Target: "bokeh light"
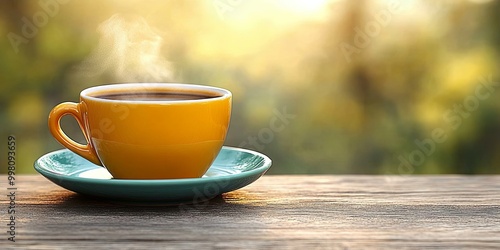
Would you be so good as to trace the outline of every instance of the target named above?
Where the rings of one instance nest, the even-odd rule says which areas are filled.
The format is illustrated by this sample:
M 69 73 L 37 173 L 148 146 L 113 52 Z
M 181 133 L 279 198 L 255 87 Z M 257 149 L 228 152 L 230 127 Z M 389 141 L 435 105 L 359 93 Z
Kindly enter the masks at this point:
M 233 114 L 226 144 L 260 151 L 270 156 L 274 162 L 270 174 L 295 173 L 323 174 L 436 174 L 440 173 L 485 174 L 500 173 L 500 133 L 499 64 L 500 38 L 499 25 L 500 1 L 470 0 L 446 1 L 348 0 L 304 0 L 248 1 L 244 0 L 122 1 L 0 1 L 0 104 L 0 139 L 14 133 L 18 139 L 18 173 L 34 173 L 32 163 L 43 154 L 62 147 L 48 133 L 46 118 L 51 108 L 60 102 L 77 101 L 79 92 L 88 87 L 107 83 L 156 81 L 206 84 L 230 89 L 234 93 Z M 62 123 L 69 135 L 80 141 L 84 140 L 75 121 L 66 118 Z M 124 18 L 124 26 L 102 27 L 114 17 Z M 277 119 L 281 122 L 279 128 L 269 124 Z M 436 137 L 436 132 L 442 132 L 442 137 Z

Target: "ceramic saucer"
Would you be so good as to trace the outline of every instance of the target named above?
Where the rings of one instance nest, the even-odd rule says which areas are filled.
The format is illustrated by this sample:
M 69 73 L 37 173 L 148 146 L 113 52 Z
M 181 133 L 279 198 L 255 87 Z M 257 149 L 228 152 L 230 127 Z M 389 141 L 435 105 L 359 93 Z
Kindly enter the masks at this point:
M 114 179 L 105 168 L 94 164 L 66 149 L 55 151 L 42 156 L 34 164 L 34 168 L 47 179 L 64 188 L 81 194 L 118 202 L 145 204 L 172 204 L 199 203 L 215 197 L 221 194 L 241 188 L 255 181 L 263 175 L 271 166 L 271 160 L 263 154 L 249 150 L 231 147 L 223 147 L 214 162 L 204 176 L 200 178 L 151 180 L 134 180 Z

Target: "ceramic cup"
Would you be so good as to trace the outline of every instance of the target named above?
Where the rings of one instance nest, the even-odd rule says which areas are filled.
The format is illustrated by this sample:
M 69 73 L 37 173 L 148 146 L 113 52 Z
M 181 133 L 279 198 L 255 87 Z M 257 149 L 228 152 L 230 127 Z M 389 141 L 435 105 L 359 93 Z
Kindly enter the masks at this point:
M 79 103 L 64 102 L 53 108 L 48 119 L 50 130 L 55 139 L 68 149 L 94 163 L 105 167 L 115 179 L 162 179 L 195 178 L 201 177 L 208 169 L 222 147 L 229 126 L 232 94 L 227 90 L 219 88 L 199 85 L 162 83 L 125 83 L 91 87 L 81 92 Z M 85 145 L 73 141 L 61 130 L 60 121 L 64 115 L 71 115 L 77 120 L 87 141 Z

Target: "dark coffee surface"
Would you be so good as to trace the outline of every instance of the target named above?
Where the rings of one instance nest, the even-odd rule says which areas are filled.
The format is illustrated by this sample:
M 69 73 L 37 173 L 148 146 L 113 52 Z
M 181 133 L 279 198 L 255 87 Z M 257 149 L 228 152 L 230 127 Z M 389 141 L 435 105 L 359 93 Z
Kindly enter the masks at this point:
M 103 99 L 116 100 L 120 100 L 143 101 L 169 101 L 190 100 L 194 100 L 214 98 L 218 96 L 211 96 L 194 93 L 173 93 L 155 92 L 152 93 L 122 93 L 99 95 L 95 95 L 94 97 Z

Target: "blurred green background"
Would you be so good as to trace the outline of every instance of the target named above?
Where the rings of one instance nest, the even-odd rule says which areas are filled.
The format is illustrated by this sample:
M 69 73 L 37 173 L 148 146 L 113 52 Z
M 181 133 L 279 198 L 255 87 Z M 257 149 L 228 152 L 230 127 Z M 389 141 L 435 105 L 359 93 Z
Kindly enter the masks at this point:
M 270 174 L 298 173 L 321 174 L 500 174 L 500 75 L 498 71 L 500 63 L 500 1 L 475 0 L 421 1 L 263 0 L 101 1 L 42 0 L 38 1 L 0 1 L 0 143 L 5 144 L 0 151 L 1 173 L 6 173 L 7 136 L 13 134 L 17 139 L 17 173 L 34 173 L 33 162 L 45 153 L 62 148 L 51 136 L 47 127 L 47 116 L 52 107 L 63 101 L 78 101 L 79 92 L 87 87 L 109 83 L 158 81 L 195 83 L 223 87 L 232 91 L 234 95 L 232 120 L 226 144 L 260 151 L 270 156 L 274 162 Z M 80 142 L 83 138 L 75 121 L 65 116 L 62 122 L 68 134 Z

